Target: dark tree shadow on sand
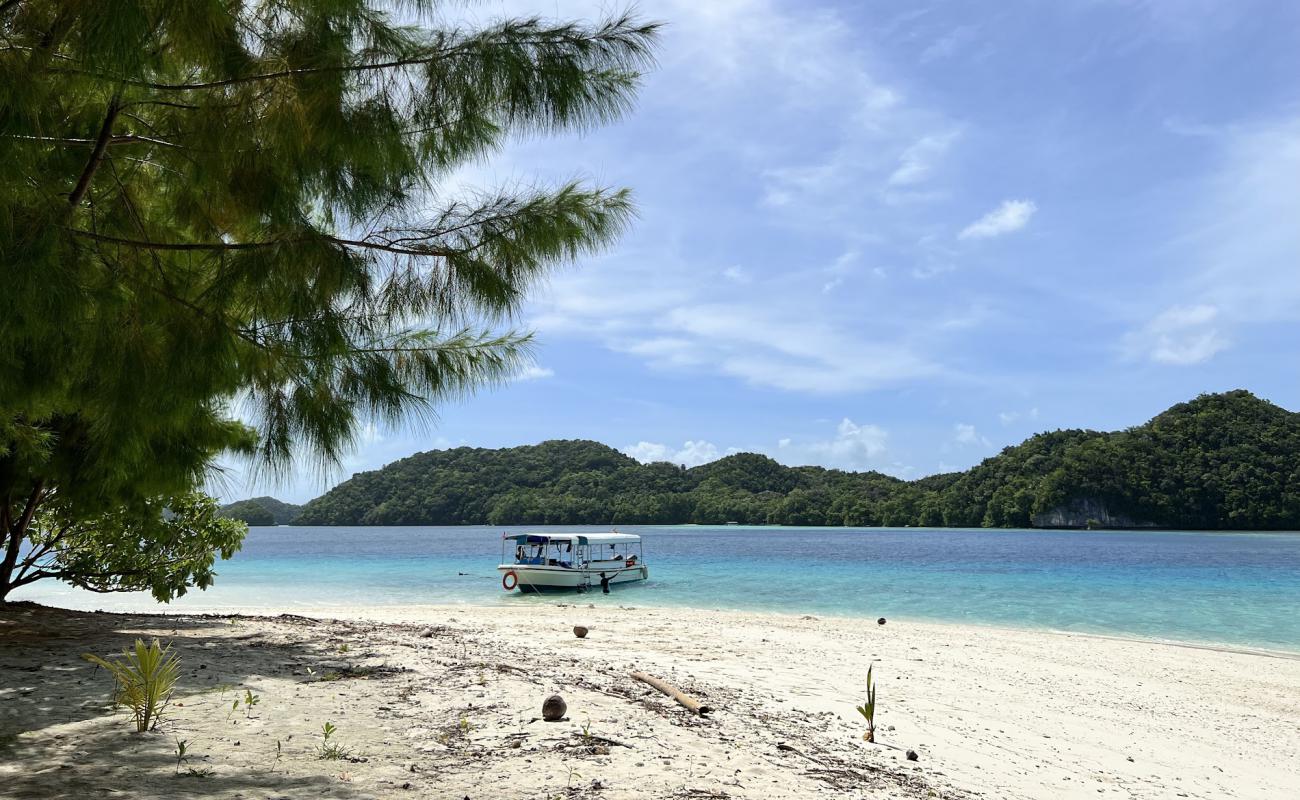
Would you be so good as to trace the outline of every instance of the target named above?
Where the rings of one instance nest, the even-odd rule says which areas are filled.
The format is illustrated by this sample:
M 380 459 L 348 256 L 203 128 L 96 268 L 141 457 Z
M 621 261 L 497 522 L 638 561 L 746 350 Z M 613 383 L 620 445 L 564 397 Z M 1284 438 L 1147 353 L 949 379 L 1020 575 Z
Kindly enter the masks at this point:
M 139 639 L 169 641 L 181 658 L 181 675 L 173 702 L 173 716 L 190 699 L 235 687 L 249 680 L 269 677 L 307 680 L 293 677 L 331 668 L 338 659 L 320 644 L 319 629 L 309 638 L 304 627 L 330 624 L 293 617 L 280 618 L 290 629 L 290 635 L 271 638 L 252 629 L 241 630 L 239 618 L 202 615 L 167 616 L 76 612 L 25 603 L 0 604 L 0 798 L 185 797 L 359 797 L 349 785 L 320 776 L 289 776 L 274 768 L 210 769 L 199 755 L 177 769 L 175 736 L 164 721 L 160 731 L 136 734 L 128 717 L 112 708 L 110 675 L 80 657 L 87 652 L 107 657 L 116 655 Z M 81 723 L 73 736 L 61 731 L 69 723 Z M 292 629 L 303 625 L 302 641 L 293 641 Z

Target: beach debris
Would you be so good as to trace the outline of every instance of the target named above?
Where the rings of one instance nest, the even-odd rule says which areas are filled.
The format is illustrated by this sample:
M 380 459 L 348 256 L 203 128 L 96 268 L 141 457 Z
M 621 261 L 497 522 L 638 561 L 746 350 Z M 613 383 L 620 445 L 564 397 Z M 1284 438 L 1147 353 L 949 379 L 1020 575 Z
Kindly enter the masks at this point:
M 567 711 L 567 704 L 561 696 L 557 695 L 552 695 L 545 700 L 542 709 L 543 720 L 549 722 L 559 721 L 563 719 Z
M 585 638 L 589 632 L 589 628 L 582 626 L 574 626 L 573 631 L 574 635 L 578 638 Z
M 809 615 L 805 615 L 800 619 L 807 621 L 815 621 L 819 619 L 815 616 Z
M 879 618 L 878 617 L 877 623 L 882 626 L 886 624 L 887 620 L 883 617 Z
M 905 754 L 908 761 L 919 761 L 919 755 L 914 750 L 908 749 Z
M 704 716 L 711 713 L 712 709 L 695 698 L 686 694 L 673 685 L 654 677 L 641 672 L 631 672 L 630 677 L 635 680 L 646 684 L 668 696 L 690 711 L 700 716 Z

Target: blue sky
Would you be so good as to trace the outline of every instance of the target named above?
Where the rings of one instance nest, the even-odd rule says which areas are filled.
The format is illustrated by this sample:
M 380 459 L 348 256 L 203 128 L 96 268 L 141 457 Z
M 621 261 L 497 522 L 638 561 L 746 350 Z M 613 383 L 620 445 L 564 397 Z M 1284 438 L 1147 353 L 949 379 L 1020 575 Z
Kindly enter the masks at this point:
M 637 111 L 623 122 L 585 135 L 515 142 L 493 159 L 465 170 L 456 180 L 478 186 L 585 179 L 634 188 L 641 218 L 615 249 L 560 272 L 532 299 L 520 325 L 538 333 L 537 365 L 517 382 L 441 409 L 436 425 L 420 429 L 367 428 L 344 468 L 323 476 L 309 470 L 275 483 L 253 483 L 235 467 L 215 489 L 228 499 L 266 492 L 301 502 L 349 475 L 421 450 L 461 445 L 504 447 L 562 437 L 597 439 L 641 458 L 696 464 L 738 450 L 764 452 L 786 463 L 879 470 L 907 478 L 966 468 L 1040 430 L 1073 427 L 1122 429 L 1202 392 L 1244 388 L 1291 409 L 1300 403 L 1300 3 L 1239 0 L 1100 0 L 807 3 L 766 0 L 667 1 L 640 4 L 641 15 L 666 21 L 660 69 L 648 77 Z M 476 6 L 480 17 L 527 12 L 573 18 L 598 17 L 609 3 L 519 1 Z

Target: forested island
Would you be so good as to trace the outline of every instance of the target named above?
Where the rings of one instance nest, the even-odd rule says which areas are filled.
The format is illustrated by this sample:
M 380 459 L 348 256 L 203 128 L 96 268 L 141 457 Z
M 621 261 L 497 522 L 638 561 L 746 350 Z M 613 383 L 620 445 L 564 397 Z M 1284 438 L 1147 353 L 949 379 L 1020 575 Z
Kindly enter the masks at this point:
M 1035 435 L 968 470 L 907 481 L 874 471 L 857 473 L 809 466 L 787 467 L 762 454 L 742 453 L 689 469 L 669 463 L 642 464 L 611 447 L 592 441 L 556 441 L 505 449 L 459 448 L 418 453 L 371 472 L 360 473 L 302 507 L 295 518 L 276 519 L 309 525 L 728 524 L 999 527 L 1152 527 L 1190 529 L 1300 529 L 1300 416 L 1242 391 L 1208 395 L 1174 406 L 1142 425 L 1122 431 L 1062 430 Z

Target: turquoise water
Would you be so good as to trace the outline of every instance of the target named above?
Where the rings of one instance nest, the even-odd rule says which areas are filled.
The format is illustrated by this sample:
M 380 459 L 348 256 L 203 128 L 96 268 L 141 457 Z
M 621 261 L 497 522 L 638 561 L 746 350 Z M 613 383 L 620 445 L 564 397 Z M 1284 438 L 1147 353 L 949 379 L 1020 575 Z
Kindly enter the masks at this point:
M 1091 632 L 1300 651 L 1300 533 L 1072 532 L 936 529 L 932 530 L 710 527 L 625 527 L 620 530 L 644 534 L 651 581 L 618 588 L 610 595 L 585 594 L 582 602 L 737 609 L 937 620 Z M 220 566 L 216 587 L 176 600 L 173 608 L 310 607 L 444 603 L 556 603 L 556 596 L 528 597 L 502 592 L 496 571 L 502 533 L 545 528 L 281 527 L 252 529 L 241 553 Z M 36 584 L 14 597 L 72 607 L 130 610 L 154 606 L 147 597 L 86 594 L 63 586 Z

